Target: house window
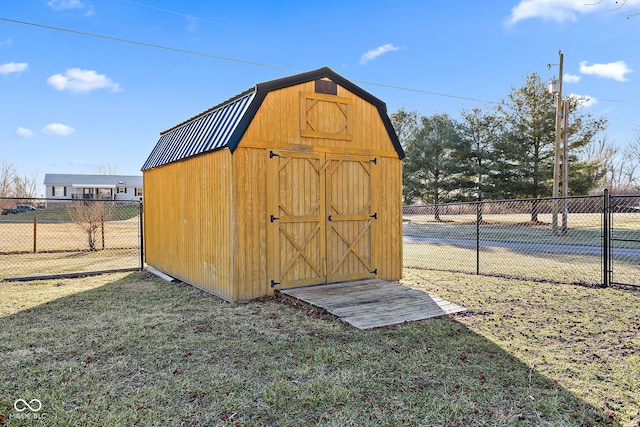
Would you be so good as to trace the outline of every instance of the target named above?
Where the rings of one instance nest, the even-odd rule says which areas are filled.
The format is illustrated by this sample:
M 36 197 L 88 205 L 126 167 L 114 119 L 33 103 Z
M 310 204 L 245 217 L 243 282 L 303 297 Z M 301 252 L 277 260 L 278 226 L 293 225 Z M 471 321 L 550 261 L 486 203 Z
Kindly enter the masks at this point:
M 125 187 L 117 187 L 117 193 L 127 193 L 127 188 Z
M 99 188 L 98 191 L 99 199 L 104 200 L 108 200 L 112 199 L 113 190 L 110 188 Z
M 66 196 L 66 187 L 62 186 L 52 186 L 52 196 L 54 197 L 59 196 L 57 197 Z
M 142 188 L 140 187 L 136 187 L 135 190 L 135 196 L 138 197 L 142 197 Z

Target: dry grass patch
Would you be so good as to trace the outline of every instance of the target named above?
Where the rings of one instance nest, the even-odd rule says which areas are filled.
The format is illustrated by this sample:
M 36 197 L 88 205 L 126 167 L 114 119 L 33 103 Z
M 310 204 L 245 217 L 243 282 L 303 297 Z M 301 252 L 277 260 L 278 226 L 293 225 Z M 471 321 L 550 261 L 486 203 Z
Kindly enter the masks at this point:
M 549 378 L 625 425 L 634 426 L 640 425 L 640 355 L 637 350 L 640 346 L 640 292 L 611 289 L 590 288 L 563 284 L 540 283 L 422 270 L 405 270 L 405 281 L 410 285 L 468 307 L 469 314 L 456 317 L 466 327 L 492 341 L 536 371 Z

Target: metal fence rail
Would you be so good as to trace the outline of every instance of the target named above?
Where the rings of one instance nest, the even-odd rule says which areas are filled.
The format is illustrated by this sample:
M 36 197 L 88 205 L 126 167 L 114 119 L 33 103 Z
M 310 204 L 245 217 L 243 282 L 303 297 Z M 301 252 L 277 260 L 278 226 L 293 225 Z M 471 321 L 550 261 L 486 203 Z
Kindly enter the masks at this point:
M 404 251 L 404 267 L 452 271 L 587 285 L 614 285 L 640 287 L 640 196 L 611 196 L 605 194 L 601 196 L 494 201 L 416 206 L 408 206 L 403 209 Z M 554 205 L 558 214 L 554 220 Z
M 18 279 L 74 273 L 83 273 L 140 269 L 143 265 L 141 243 L 141 203 L 133 201 L 34 199 L 20 199 L 0 198 L 0 205 L 3 209 L 0 218 L 0 279 Z

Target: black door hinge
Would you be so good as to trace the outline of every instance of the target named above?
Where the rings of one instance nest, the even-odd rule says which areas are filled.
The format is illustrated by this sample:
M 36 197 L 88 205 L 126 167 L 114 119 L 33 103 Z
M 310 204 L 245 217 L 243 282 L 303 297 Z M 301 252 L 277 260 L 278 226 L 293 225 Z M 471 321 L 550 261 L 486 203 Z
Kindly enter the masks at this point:
M 372 218 L 377 220 L 378 216 L 377 218 L 377 212 L 369 216 Z
M 270 222 L 273 222 L 280 219 L 279 217 L 275 217 L 274 215 L 270 215 Z
M 275 280 L 271 280 L 271 286 L 272 288 L 276 286 L 281 284 L 281 282 L 276 282 Z
M 272 151 L 270 151 L 269 154 L 269 158 L 278 157 L 279 157 L 279 154 L 276 153 Z
M 378 271 L 377 267 L 376 269 L 375 269 L 369 272 L 375 275 L 377 275 Z

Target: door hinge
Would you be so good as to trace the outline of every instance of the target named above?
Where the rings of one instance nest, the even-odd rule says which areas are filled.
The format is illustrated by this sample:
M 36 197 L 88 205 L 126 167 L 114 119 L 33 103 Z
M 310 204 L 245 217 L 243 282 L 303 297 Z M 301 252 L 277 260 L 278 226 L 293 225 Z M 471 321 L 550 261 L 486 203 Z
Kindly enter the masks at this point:
M 377 220 L 378 216 L 377 218 L 377 212 L 369 216 L 372 218 Z
M 280 219 L 279 217 L 275 217 L 274 215 L 270 215 L 270 222 L 273 222 Z
M 274 151 L 270 151 L 269 154 L 269 158 L 278 157 L 279 157 L 279 154 L 275 153 Z
M 332 215 L 329 215 L 328 218 L 329 221 L 332 221 Z
M 281 284 L 281 282 L 276 282 L 275 280 L 271 280 L 271 288 L 275 287 L 276 286 Z
M 371 163 L 376 164 L 377 164 L 377 158 L 372 158 L 374 159 L 370 160 Z
M 377 267 L 376 269 L 375 269 L 369 272 L 375 275 L 377 275 L 378 271 Z

